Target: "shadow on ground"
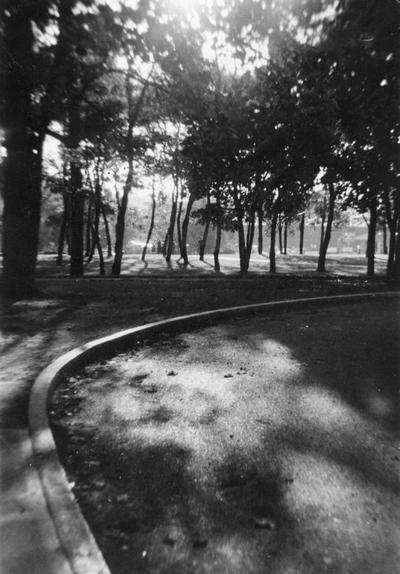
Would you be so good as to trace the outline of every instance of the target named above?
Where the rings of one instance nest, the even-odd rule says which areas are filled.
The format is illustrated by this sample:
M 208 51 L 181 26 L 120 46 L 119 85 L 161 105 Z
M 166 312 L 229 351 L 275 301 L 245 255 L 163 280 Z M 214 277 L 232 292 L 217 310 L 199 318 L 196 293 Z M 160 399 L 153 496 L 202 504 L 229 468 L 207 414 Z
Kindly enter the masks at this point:
M 97 366 L 60 388 L 53 415 L 60 451 L 79 500 L 114 574 L 132 571 L 174 573 L 294 572 L 307 574 L 324 572 L 393 573 L 400 558 L 396 538 L 398 532 L 399 456 L 395 441 L 399 370 L 397 356 L 399 307 L 391 301 L 343 305 L 333 309 L 240 320 L 194 333 L 165 336 L 158 343 Z

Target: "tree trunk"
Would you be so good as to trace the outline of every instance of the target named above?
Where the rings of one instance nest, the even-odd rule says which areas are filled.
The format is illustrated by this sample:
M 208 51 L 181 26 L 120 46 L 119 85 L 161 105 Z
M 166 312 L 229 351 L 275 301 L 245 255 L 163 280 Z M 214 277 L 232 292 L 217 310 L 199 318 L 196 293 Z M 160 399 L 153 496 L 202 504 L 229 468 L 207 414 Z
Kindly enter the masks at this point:
M 92 232 L 93 225 L 92 218 L 92 203 L 93 205 L 92 197 L 89 197 L 88 202 L 87 212 L 86 225 L 86 242 L 85 257 L 89 257 L 89 262 L 92 258 L 94 253 L 94 238 Z
M 220 201 L 219 192 L 217 192 L 216 201 L 217 213 L 216 234 L 216 238 L 214 250 L 214 269 L 216 272 L 220 272 L 219 254 L 220 250 L 221 241 L 222 233 L 222 224 L 220 218 L 220 212 L 221 206 Z
M 301 254 L 302 256 L 304 249 L 304 241 L 305 221 L 305 214 L 304 212 L 301 216 L 299 231 L 300 231 L 300 235 L 299 254 Z
M 148 232 L 145 245 L 143 248 L 141 260 L 145 262 L 147 250 L 152 236 L 154 225 L 156 209 L 155 188 L 154 178 L 153 180 L 152 191 L 152 205 L 151 218 Z
M 393 230 L 390 225 L 389 228 L 390 233 L 389 238 L 389 248 L 388 252 L 387 271 L 387 277 L 390 278 L 392 274 L 394 263 L 395 254 L 396 238 L 396 226 L 394 223 L 393 228 Z
M 383 198 L 385 210 L 385 214 L 387 223 L 389 230 L 389 244 L 388 255 L 387 268 L 386 272 L 388 278 L 390 278 L 392 270 L 394 260 L 395 244 L 395 240 L 396 224 L 395 219 L 396 209 L 396 205 L 393 206 L 393 211 L 392 208 L 389 192 L 385 190 L 383 194 Z
M 220 250 L 222 232 L 222 228 L 220 223 L 216 223 L 216 238 L 213 256 L 214 256 L 214 269 L 216 272 L 220 272 L 219 254 Z
M 205 250 L 209 231 L 210 223 L 210 221 L 206 221 L 206 223 L 204 227 L 202 239 L 200 240 L 199 251 L 199 257 L 200 261 L 204 261 Z
M 370 219 L 368 227 L 367 250 L 367 276 L 373 276 L 375 271 L 375 244 L 377 221 L 377 200 L 375 196 L 371 200 L 369 207 L 370 213 Z
M 263 254 L 263 211 L 261 207 L 259 207 L 258 210 L 257 214 L 258 220 L 258 254 L 261 255 Z
M 34 116 L 32 103 L 33 83 L 33 51 L 34 39 L 29 15 L 25 15 L 23 5 L 17 9 L 11 2 L 10 15 L 4 19 L 4 40 L 3 44 L 4 68 L 4 106 L 3 113 L 5 132 L 5 146 L 8 152 L 4 162 L 3 252 L 3 285 L 4 293 L 7 298 L 20 298 L 33 296 L 35 292 L 35 272 L 38 248 L 41 201 L 41 174 L 42 140 L 34 139 L 31 123 Z
M 121 272 L 122 259 L 123 255 L 123 247 L 125 228 L 125 220 L 129 195 L 133 184 L 134 164 L 133 166 L 134 153 L 133 131 L 138 119 L 147 89 L 152 71 L 144 84 L 136 104 L 134 102 L 131 79 L 132 66 L 132 62 L 128 61 L 129 69 L 125 79 L 125 89 L 128 107 L 128 130 L 127 134 L 126 145 L 128 160 L 128 171 L 123 190 L 123 195 L 119 202 L 116 226 L 115 243 L 115 252 L 113 264 L 111 272 L 112 276 L 119 276 Z
M 187 248 L 187 239 L 191 210 L 195 199 L 193 194 L 190 194 L 188 200 L 188 204 L 187 204 L 185 216 L 182 225 L 182 237 L 181 256 L 183 260 L 184 265 L 186 266 L 189 264 Z
M 244 229 L 243 222 L 241 219 L 239 222 L 238 220 L 238 234 L 239 246 L 240 268 L 240 272 L 242 275 L 246 274 L 247 270 L 246 265 L 246 249 Z
M 99 268 L 100 274 L 101 276 L 105 276 L 105 271 L 104 258 L 102 249 L 101 244 L 99 233 L 97 231 L 96 240 L 98 253 L 99 259 Z
M 99 226 L 95 224 L 94 226 L 95 236 L 94 240 L 95 242 L 99 258 L 99 267 L 100 275 L 102 276 L 106 275 L 105 274 L 104 255 L 103 254 L 100 238 L 99 231 Z
M 90 251 L 88 257 L 88 262 L 91 262 L 95 254 L 97 247 L 96 237 L 99 233 L 99 220 L 96 225 L 96 207 L 93 216 L 93 209 L 90 216 L 90 226 L 89 230 L 90 241 L 89 239 Z
M 56 265 L 62 265 L 63 260 L 63 256 L 64 246 L 67 234 L 67 230 L 69 215 L 69 208 L 67 199 L 66 194 L 63 194 L 63 213 L 58 242 L 57 256 L 57 260 Z
M 239 195 L 237 190 L 235 190 L 233 195 L 235 211 L 236 216 L 237 220 L 238 230 L 238 244 L 239 248 L 240 268 L 240 273 L 244 276 L 247 272 L 248 266 L 247 257 L 247 253 L 245 236 L 243 218 L 243 209 L 240 200 Z
M 279 247 L 279 251 L 281 255 L 283 252 L 282 230 L 282 218 L 283 217 L 279 216 L 278 223 L 278 233 Z
M 325 234 L 325 217 L 326 219 L 325 213 L 324 213 L 321 218 L 320 238 L 319 253 L 321 253 L 323 246 Z
M 335 206 L 336 192 L 333 183 L 329 182 L 328 185 L 329 192 L 328 209 L 328 215 L 327 219 L 325 233 L 324 230 L 324 217 L 321 226 L 321 239 L 319 255 L 317 270 L 319 272 L 325 272 L 326 258 L 328 247 L 330 242 L 332 226 L 334 217 L 334 210 Z
M 287 253 L 287 247 L 288 229 L 288 224 L 286 220 L 285 219 L 284 226 L 284 235 L 283 240 L 284 238 L 283 249 L 283 254 L 286 255 Z
M 387 276 L 390 280 L 394 274 L 394 268 L 396 248 L 396 239 L 397 235 L 400 231 L 400 200 L 398 192 L 394 193 L 393 207 L 391 203 L 389 192 L 385 191 L 383 195 L 384 201 L 387 224 L 389 229 L 389 244 L 387 268 Z
M 123 255 L 123 247 L 125 227 L 125 220 L 129 194 L 131 190 L 133 182 L 133 158 L 129 158 L 128 171 L 126 180 L 124 186 L 121 200 L 117 215 L 115 234 L 115 253 L 111 273 L 114 276 L 119 276 L 121 272 L 122 259 Z
M 104 204 L 103 205 L 103 201 L 101 207 L 105 230 L 106 235 L 107 247 L 107 257 L 112 257 L 112 246 L 110 230 L 108 221 Z
M 174 245 L 174 233 L 177 211 L 178 190 L 176 189 L 173 195 L 171 208 L 170 219 L 169 225 L 166 237 L 165 256 L 166 261 L 169 265 L 170 263 Z
M 276 272 L 276 260 L 275 251 L 276 235 L 276 231 L 278 219 L 278 215 L 274 210 L 271 221 L 270 240 L 270 248 L 269 252 L 270 266 L 269 270 L 271 274 Z
M 182 195 L 181 195 L 178 208 L 177 211 L 177 220 L 176 222 L 178 242 L 178 248 L 182 258 L 182 238 L 181 217 L 183 204 L 183 200 Z
M 397 231 L 395 234 L 394 258 L 392 270 L 390 277 L 390 279 L 396 281 L 396 283 L 400 283 L 400 217 L 397 217 L 396 223 L 396 227 Z
M 95 188 L 94 207 L 93 237 L 93 243 L 97 249 L 99 258 L 100 275 L 105 275 L 104 257 L 101 245 L 99 230 L 100 222 L 100 218 L 102 199 L 102 191 L 101 187 L 100 178 L 98 174 L 96 176 Z
M 33 110 L 34 60 L 34 46 L 35 42 L 31 17 L 33 6 L 27 8 L 26 3 L 6 0 L 3 7 L 4 13 L 9 12 L 4 20 L 3 32 L 4 40 L 2 46 L 4 54 L 4 107 L 3 112 L 7 155 L 4 165 L 3 252 L 3 288 L 6 296 L 16 298 L 32 296 L 36 293 L 34 280 L 39 240 L 43 143 L 57 100 L 54 96 L 64 76 L 60 71 L 68 53 L 71 34 L 68 29 L 72 13 L 71 2 L 62 2 L 58 8 L 59 15 L 58 26 L 59 31 L 52 64 L 50 68 L 43 96 Z M 32 118 L 39 119 L 33 130 Z M 67 239 L 70 252 L 69 230 L 67 231 Z
M 200 239 L 199 252 L 199 257 L 200 261 L 204 261 L 205 250 L 209 231 L 210 223 L 210 222 L 209 218 L 206 222 L 203 232 L 203 235 L 201 241 Z M 207 208 L 209 208 L 210 204 L 210 195 L 208 191 L 207 192 Z
M 104 276 L 105 274 L 104 256 L 103 254 L 99 232 L 99 228 L 98 224 L 96 227 L 96 222 L 93 222 L 92 227 L 92 232 L 93 244 L 98 253 L 99 261 L 99 271 L 101 276 Z
M 248 223 L 246 241 L 246 272 L 248 272 L 251 256 L 254 237 L 255 225 L 255 211 L 253 211 L 251 215 L 250 219 Z
M 383 254 L 387 255 L 388 253 L 388 249 L 387 232 L 387 228 L 385 223 L 382 224 L 383 240 L 383 244 L 382 248 Z

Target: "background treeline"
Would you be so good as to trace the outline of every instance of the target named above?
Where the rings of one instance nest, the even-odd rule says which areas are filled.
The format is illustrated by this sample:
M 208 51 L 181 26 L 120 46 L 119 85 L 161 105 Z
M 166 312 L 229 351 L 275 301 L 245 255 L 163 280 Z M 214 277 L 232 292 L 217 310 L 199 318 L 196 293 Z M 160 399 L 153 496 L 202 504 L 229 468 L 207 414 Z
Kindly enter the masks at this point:
M 129 207 L 131 191 L 145 187 L 152 198 L 145 244 L 154 242 L 154 226 L 161 212 L 169 222 L 160 248 L 168 262 L 174 248 L 179 249 L 183 265 L 188 263 L 187 243 L 190 221 L 202 222 L 204 234 L 199 248 L 204 247 L 209 229 L 213 229 L 215 270 L 219 270 L 219 253 L 223 230 L 236 232 L 242 274 L 247 273 L 254 242 L 262 254 L 265 235 L 269 234 L 269 271 L 275 272 L 275 239 L 296 221 L 304 231 L 304 213 L 312 208 L 322 223 L 318 271 L 323 271 L 334 220 L 350 208 L 364 214 L 368 223 L 367 273 L 374 274 L 375 239 L 378 225 L 388 226 L 388 277 L 400 278 L 399 113 L 399 3 L 395 0 L 224 0 L 189 4 L 170 0 L 142 0 L 111 3 L 99 0 L 3 0 L 1 11 L 2 58 L 1 62 L 3 157 L 3 283 L 7 296 L 25 296 L 33 294 L 43 191 L 52 195 L 59 214 L 58 263 L 68 251 L 72 276 L 83 275 L 85 260 L 98 256 L 100 274 L 105 274 L 104 257 L 113 257 L 112 275 L 120 275 L 127 219 L 136 216 Z M 50 140 L 60 144 L 52 161 L 46 152 Z

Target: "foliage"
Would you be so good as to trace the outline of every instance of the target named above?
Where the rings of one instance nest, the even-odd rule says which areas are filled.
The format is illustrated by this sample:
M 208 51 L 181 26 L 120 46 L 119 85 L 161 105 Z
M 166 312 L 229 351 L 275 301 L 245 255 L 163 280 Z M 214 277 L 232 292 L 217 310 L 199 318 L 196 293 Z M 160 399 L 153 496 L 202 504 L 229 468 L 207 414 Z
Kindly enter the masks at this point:
M 25 54 L 21 70 L 15 68 L 13 88 L 21 87 L 19 99 L 26 108 L 19 114 L 8 95 L 2 100 L 4 127 L 14 129 L 9 122 L 19 121 L 34 162 L 39 166 L 37 184 L 41 188 L 43 139 L 50 136 L 60 141 L 70 175 L 64 179 L 73 198 L 78 188 L 88 206 L 92 198 L 86 182 L 101 172 L 101 201 L 111 217 L 120 215 L 119 228 L 123 236 L 125 215 L 119 211 L 131 188 L 151 179 L 174 180 L 182 201 L 190 206 L 194 200 L 203 203 L 194 210 L 192 219 L 238 233 L 243 270 L 247 271 L 256 212 L 260 221 L 278 218 L 290 222 L 312 205 L 318 211 L 320 202 L 314 192 L 316 180 L 323 174 L 323 184 L 331 188 L 338 211 L 352 205 L 361 212 L 385 211 L 392 236 L 396 237 L 400 216 L 398 206 L 400 119 L 398 112 L 399 90 L 399 52 L 397 23 L 400 7 L 397 0 L 275 0 L 266 3 L 259 0 L 199 2 L 188 7 L 165 0 L 111 3 L 100 0 L 44 0 L 34 3 L 5 1 L 1 23 L 8 50 Z M 25 23 L 25 44 L 18 46 L 11 35 L 20 21 Z M 1 68 L 2 79 L 12 78 L 7 62 Z M 12 193 L 8 179 L 5 184 L 5 207 Z M 13 144 L 7 131 L 6 146 L 11 151 Z M 81 212 L 75 225 L 84 225 Z

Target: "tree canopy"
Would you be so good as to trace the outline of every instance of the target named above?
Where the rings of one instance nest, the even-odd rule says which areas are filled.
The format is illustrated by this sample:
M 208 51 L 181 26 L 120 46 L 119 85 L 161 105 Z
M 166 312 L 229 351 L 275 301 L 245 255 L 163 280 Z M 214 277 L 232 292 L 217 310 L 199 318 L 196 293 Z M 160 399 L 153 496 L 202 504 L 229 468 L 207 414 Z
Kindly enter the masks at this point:
M 108 253 L 113 235 L 115 256 L 113 274 L 120 274 L 129 196 L 144 173 L 170 178 L 174 187 L 168 244 L 171 248 L 176 224 L 182 257 L 187 264 L 186 234 L 194 202 L 204 202 L 192 215 L 204 224 L 237 232 L 242 274 L 248 271 L 255 229 L 269 223 L 272 246 L 277 223 L 294 221 L 307 207 L 317 180 L 329 192 L 330 204 L 325 233 L 326 248 L 335 209 L 350 206 L 369 216 L 368 273 L 374 272 L 375 235 L 378 218 L 385 217 L 390 233 L 388 276 L 400 274 L 399 217 L 399 56 L 398 27 L 400 4 L 395 0 L 223 0 L 186 3 L 175 0 L 122 0 L 110 3 L 100 0 L 41 0 L 37 2 L 4 0 L 1 11 L 4 56 L 1 63 L 1 81 L 5 87 L 1 100 L 5 145 L 3 239 L 5 292 L 17 296 L 33 293 L 43 182 L 43 146 L 47 137 L 60 141 L 62 162 L 59 179 L 65 206 L 64 233 L 70 244 L 71 274 L 83 274 L 85 226 L 91 252 L 102 256 L 100 229 L 107 229 Z M 110 234 L 107 213 L 115 213 L 115 232 Z M 274 252 L 270 248 L 270 271 L 274 271 Z M 318 269 L 324 270 L 324 253 L 322 248 Z

